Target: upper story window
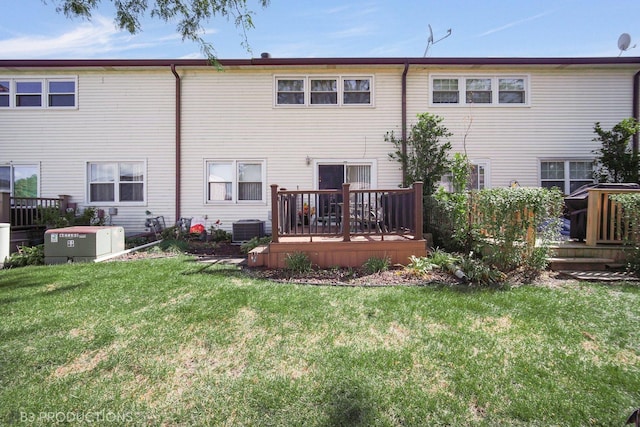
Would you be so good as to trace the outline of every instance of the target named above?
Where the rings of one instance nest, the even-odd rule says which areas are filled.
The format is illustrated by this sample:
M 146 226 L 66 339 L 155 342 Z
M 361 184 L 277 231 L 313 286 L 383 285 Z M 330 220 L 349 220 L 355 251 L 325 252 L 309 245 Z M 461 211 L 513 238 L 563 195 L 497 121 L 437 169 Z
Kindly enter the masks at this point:
M 450 103 L 455 104 L 459 103 L 459 98 L 458 79 L 433 79 L 432 85 L 433 89 L 432 96 L 432 102 L 439 104 L 446 104 Z
M 77 81 L 75 77 L 69 78 L 4 78 L 0 77 L 0 108 L 73 108 L 77 107 Z
M 523 76 L 431 76 L 431 104 L 466 105 L 504 105 L 528 105 L 528 78 Z
M 303 76 L 299 77 L 275 77 L 275 106 L 373 106 L 372 98 L 373 77 L 348 77 Z
M 337 91 L 338 83 L 336 79 L 310 79 L 310 100 L 311 104 L 315 104 L 338 105 Z
M 343 104 L 358 104 L 371 105 L 371 79 L 343 79 Z
M 145 162 L 93 162 L 88 164 L 88 199 L 89 203 L 120 203 L 141 202 L 145 201 Z
M 279 105 L 301 105 L 305 103 L 304 95 L 305 91 L 304 79 L 277 79 L 277 99 L 276 103 Z

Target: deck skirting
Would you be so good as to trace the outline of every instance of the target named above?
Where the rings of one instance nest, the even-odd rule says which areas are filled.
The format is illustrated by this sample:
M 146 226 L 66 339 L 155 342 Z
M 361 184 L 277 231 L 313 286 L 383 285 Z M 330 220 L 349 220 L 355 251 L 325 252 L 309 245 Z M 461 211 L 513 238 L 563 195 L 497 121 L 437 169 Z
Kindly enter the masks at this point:
M 268 247 L 249 254 L 249 266 L 265 266 L 269 268 L 286 268 L 286 260 L 288 255 L 298 252 L 306 253 L 313 265 L 321 268 L 340 267 L 360 267 L 370 258 L 388 258 L 392 264 L 408 265 L 411 256 L 426 256 L 427 252 L 425 240 L 400 239 L 402 240 L 358 240 L 346 242 L 342 241 L 281 241 L 277 243 L 270 243 Z

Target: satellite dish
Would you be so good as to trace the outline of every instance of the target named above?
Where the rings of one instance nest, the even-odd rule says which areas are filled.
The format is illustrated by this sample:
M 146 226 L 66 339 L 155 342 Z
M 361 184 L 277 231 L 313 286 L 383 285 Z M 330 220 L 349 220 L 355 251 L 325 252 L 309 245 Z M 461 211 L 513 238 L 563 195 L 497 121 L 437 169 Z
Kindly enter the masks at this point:
M 624 33 L 622 34 L 621 34 L 618 40 L 618 48 L 620 49 L 620 53 L 619 56 L 625 51 L 629 49 L 630 48 L 636 48 L 636 44 L 630 47 L 631 39 L 630 35 L 628 33 Z
M 439 39 L 434 41 L 433 33 L 432 28 L 430 24 L 428 24 L 429 31 L 429 35 L 426 48 L 423 57 L 426 57 L 428 52 L 429 47 L 434 44 L 450 36 L 452 32 L 452 28 L 447 30 L 447 34 Z

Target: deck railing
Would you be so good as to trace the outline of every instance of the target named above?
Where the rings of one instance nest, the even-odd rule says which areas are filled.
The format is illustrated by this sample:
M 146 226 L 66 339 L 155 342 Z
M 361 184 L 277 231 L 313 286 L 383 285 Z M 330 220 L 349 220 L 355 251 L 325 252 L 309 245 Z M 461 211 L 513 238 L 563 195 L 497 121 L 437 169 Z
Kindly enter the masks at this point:
M 594 246 L 598 244 L 623 244 L 625 240 L 630 234 L 630 228 L 623 218 L 621 206 L 617 203 L 610 200 L 609 196 L 613 194 L 628 193 L 640 193 L 640 190 L 626 189 L 589 189 L 587 212 L 586 239 L 586 246 Z
M 69 205 L 70 196 L 62 195 L 56 198 L 11 197 L 9 193 L 3 192 L 0 195 L 0 223 L 8 223 L 14 228 L 27 227 L 31 227 L 39 225 L 42 213 L 42 209 L 52 208 L 59 209 L 63 215 Z
M 380 189 L 350 190 L 350 184 L 343 184 L 342 190 L 294 190 L 278 189 L 277 185 L 271 185 L 272 219 L 272 241 L 277 243 L 280 236 L 308 236 L 311 240 L 315 237 L 341 237 L 343 241 L 350 241 L 352 236 L 375 235 L 384 240 L 384 236 L 395 235 L 409 236 L 414 239 L 422 239 L 423 213 L 422 191 L 423 183 L 417 182 L 410 188 L 387 190 Z

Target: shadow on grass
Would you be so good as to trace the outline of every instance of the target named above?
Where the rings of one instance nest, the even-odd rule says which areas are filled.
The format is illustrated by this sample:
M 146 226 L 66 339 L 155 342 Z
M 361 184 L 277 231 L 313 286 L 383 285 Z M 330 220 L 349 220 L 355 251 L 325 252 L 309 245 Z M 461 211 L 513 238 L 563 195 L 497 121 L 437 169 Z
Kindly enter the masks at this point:
M 354 380 L 342 380 L 338 382 L 329 384 L 324 391 L 324 396 L 323 400 L 326 404 L 327 426 L 361 426 L 370 425 L 375 419 L 375 413 L 373 401 L 369 391 L 363 383 L 352 381 Z
M 12 297 L 0 298 L 0 306 L 29 300 L 36 298 L 54 296 L 63 293 L 86 287 L 92 285 L 88 281 L 76 284 L 72 284 L 51 289 L 44 289 L 41 291 L 34 294 L 25 295 L 17 297 Z M 34 286 L 42 287 L 48 285 L 44 283 L 33 283 L 35 284 L 13 286 L 5 288 L 6 289 L 21 288 Z

